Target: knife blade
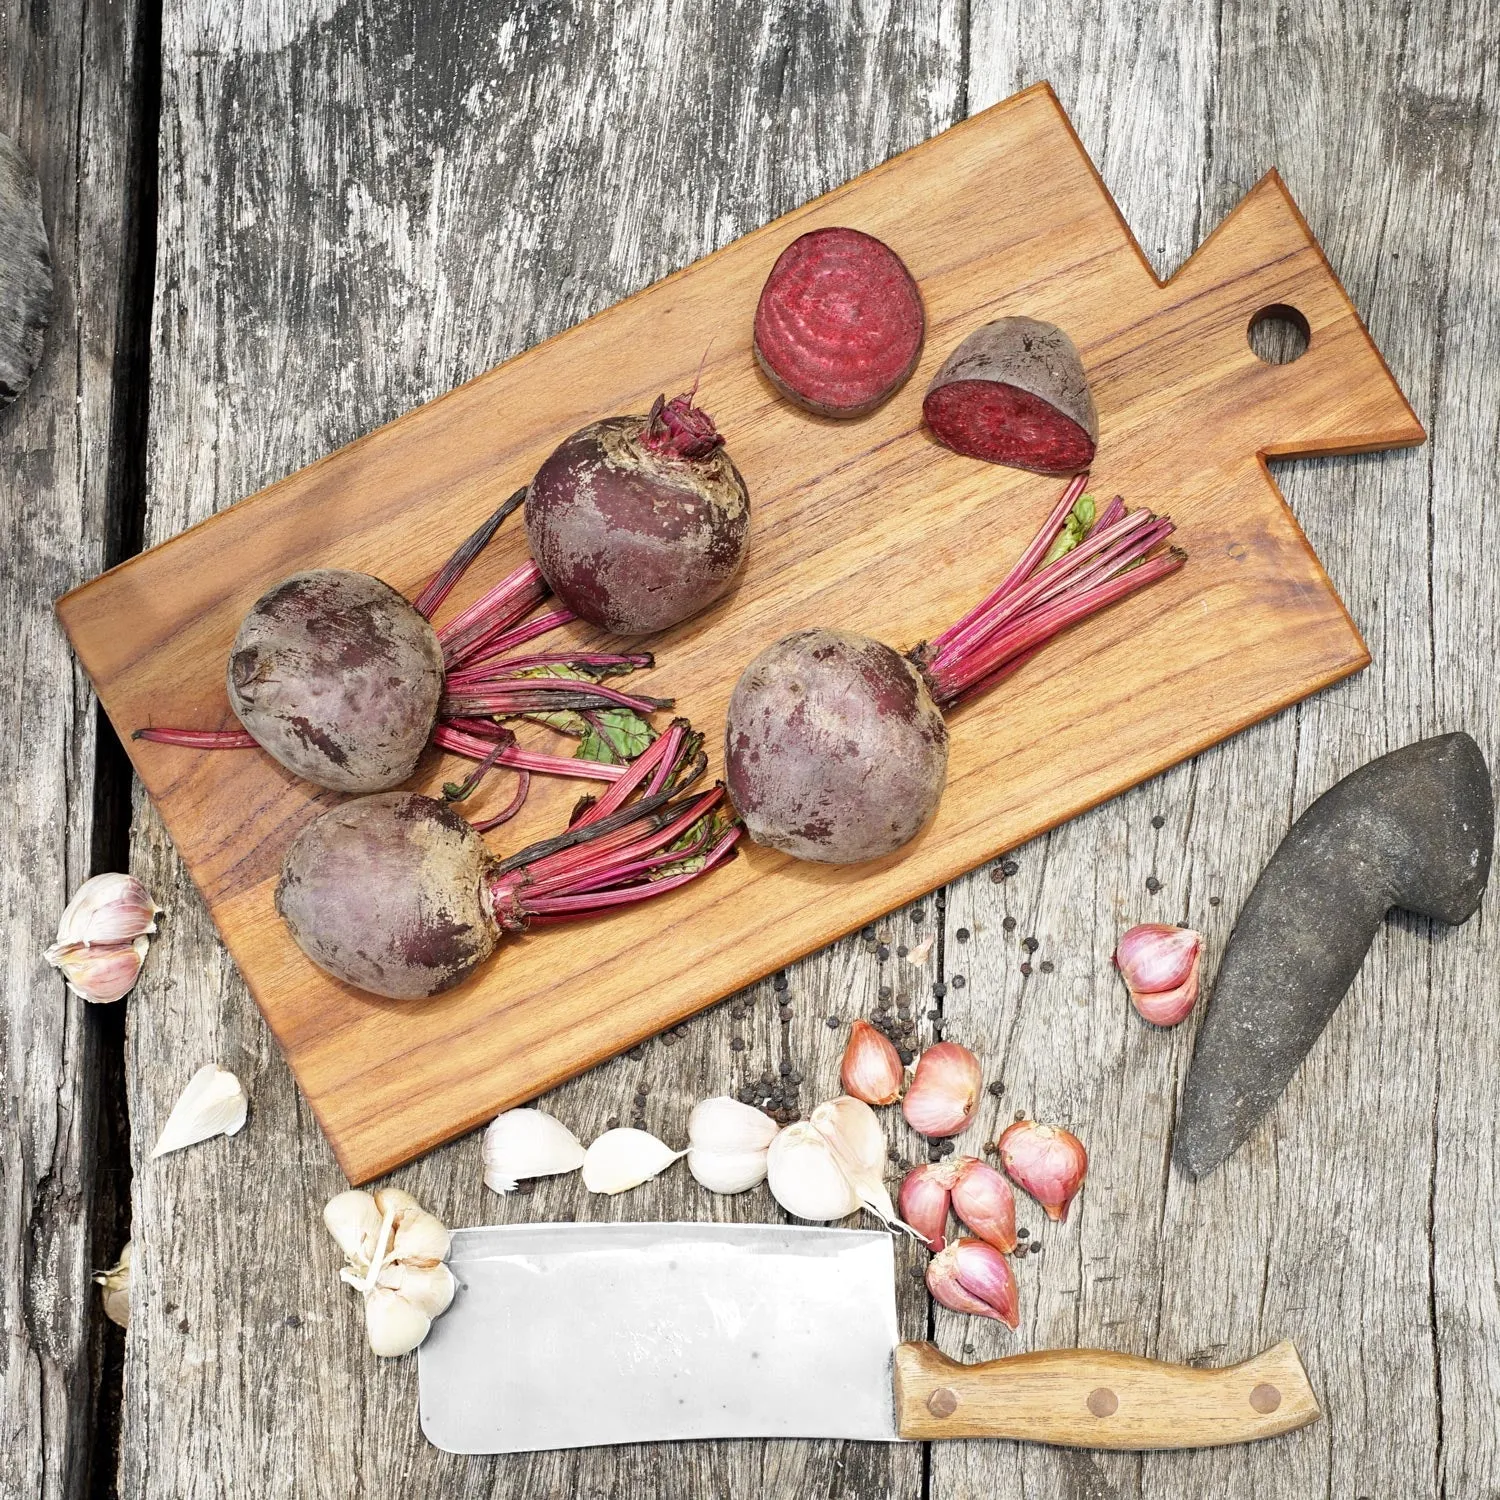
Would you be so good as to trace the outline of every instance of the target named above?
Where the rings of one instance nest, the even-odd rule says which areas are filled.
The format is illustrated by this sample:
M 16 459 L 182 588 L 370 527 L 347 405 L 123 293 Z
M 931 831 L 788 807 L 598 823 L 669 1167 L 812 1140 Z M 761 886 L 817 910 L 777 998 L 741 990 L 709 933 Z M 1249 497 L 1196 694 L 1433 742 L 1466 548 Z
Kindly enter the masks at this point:
M 419 1350 L 419 1410 L 423 1433 L 438 1448 L 455 1453 L 503 1453 L 665 1440 L 795 1437 L 880 1441 L 967 1436 L 1007 1437 L 1102 1448 L 1207 1446 L 1270 1436 L 1310 1423 L 1321 1414 L 1295 1351 L 1287 1342 L 1242 1365 L 1220 1371 L 1176 1366 L 1105 1351 L 1044 1351 L 965 1367 L 925 1343 L 901 1343 L 895 1311 L 893 1242 L 884 1233 L 799 1226 L 617 1223 L 509 1225 L 455 1231 L 449 1261 L 459 1290 Z

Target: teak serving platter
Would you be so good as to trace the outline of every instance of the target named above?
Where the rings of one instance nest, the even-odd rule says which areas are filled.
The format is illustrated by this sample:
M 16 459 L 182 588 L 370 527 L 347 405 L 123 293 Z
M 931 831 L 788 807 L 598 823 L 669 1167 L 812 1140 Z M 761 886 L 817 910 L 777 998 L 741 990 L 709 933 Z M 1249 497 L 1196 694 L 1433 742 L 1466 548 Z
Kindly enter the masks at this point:
M 1366 647 L 1264 466 L 1266 456 L 1330 454 L 1417 443 L 1425 435 L 1277 175 L 1268 173 L 1167 285 L 1153 274 L 1046 84 L 1004 102 L 66 595 L 57 608 L 77 651 L 348 1177 L 364 1182 L 1368 663 Z M 724 708 L 740 666 L 773 637 L 811 623 L 853 627 L 904 647 L 935 633 L 993 586 L 1054 502 L 1062 483 L 961 458 L 936 445 L 920 424 L 921 395 L 936 366 L 973 326 L 1016 312 L 1060 322 L 1079 344 L 1101 417 L 1094 490 L 1172 514 L 1190 562 L 1177 574 L 1058 641 L 1005 686 L 954 715 L 948 794 L 934 822 L 898 857 L 850 870 L 799 864 L 754 846 L 710 878 L 626 913 L 511 939 L 479 977 L 421 1005 L 372 1000 L 327 978 L 302 957 L 276 918 L 271 898 L 282 853 L 295 832 L 329 803 L 255 751 L 201 753 L 129 740 L 141 724 L 229 725 L 222 664 L 243 612 L 273 580 L 313 565 L 368 569 L 412 595 L 454 545 L 573 428 L 689 386 L 708 345 L 700 389 L 752 491 L 751 555 L 737 588 L 706 615 L 652 642 L 660 665 L 641 681 L 707 731 L 717 773 Z M 770 263 L 798 233 L 834 223 L 858 226 L 891 242 L 920 282 L 930 319 L 925 353 L 911 382 L 874 416 L 847 424 L 810 417 L 774 395 L 749 353 L 753 305 Z M 1273 304 L 1296 308 L 1311 329 L 1307 352 L 1286 366 L 1262 363 L 1246 338 L 1253 316 Z M 505 852 L 561 826 L 580 786 L 538 779 L 523 815 L 491 838 Z M 512 522 L 465 583 L 454 609 L 524 559 L 524 532 Z M 436 788 L 455 766 L 432 754 L 418 782 Z

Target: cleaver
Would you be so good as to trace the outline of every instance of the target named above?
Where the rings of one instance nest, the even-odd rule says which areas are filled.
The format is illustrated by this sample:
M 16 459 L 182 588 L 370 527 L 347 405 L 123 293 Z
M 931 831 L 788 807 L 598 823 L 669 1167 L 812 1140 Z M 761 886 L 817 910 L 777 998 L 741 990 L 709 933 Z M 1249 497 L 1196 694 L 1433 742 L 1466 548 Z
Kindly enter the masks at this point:
M 875 1441 L 987 1436 L 1102 1449 L 1203 1447 L 1269 1437 L 1311 1423 L 1321 1414 L 1297 1354 L 1289 1341 L 1237 1366 L 1215 1369 L 1174 1365 L 1114 1352 L 1075 1349 L 1033 1352 L 968 1366 L 949 1359 L 928 1343 L 902 1342 L 897 1328 L 894 1252 L 887 1233 L 813 1227 L 692 1223 L 567 1223 L 474 1228 L 454 1231 L 449 1262 L 457 1282 L 455 1301 L 418 1350 L 422 1432 L 437 1448 L 456 1453 L 501 1453 L 668 1440 L 743 1438 L 822 1438 Z

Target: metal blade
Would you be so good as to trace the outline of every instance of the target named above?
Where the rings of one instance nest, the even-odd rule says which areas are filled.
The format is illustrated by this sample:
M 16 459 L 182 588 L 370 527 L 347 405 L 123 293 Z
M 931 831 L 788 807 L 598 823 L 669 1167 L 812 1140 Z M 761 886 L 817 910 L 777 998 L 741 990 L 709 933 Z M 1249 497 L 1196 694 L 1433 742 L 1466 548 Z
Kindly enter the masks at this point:
M 805 1227 L 622 1223 L 513 1225 L 455 1231 L 449 1263 L 459 1285 L 452 1308 L 435 1323 L 418 1354 L 422 1431 L 437 1448 L 460 1453 L 501 1453 L 673 1439 L 784 1437 L 896 1440 L 892 1380 L 893 1352 L 897 1342 L 892 1241 L 883 1233 Z

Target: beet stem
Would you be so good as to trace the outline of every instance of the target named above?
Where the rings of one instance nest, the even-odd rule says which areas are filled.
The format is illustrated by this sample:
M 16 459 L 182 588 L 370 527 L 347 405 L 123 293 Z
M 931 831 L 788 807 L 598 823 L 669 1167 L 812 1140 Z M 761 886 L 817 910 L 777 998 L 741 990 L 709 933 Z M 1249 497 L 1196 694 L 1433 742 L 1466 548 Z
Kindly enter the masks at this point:
M 524 486 L 512 495 L 465 540 L 413 601 L 413 607 L 426 619 L 430 620 L 450 592 L 506 520 L 525 500 L 528 487 Z
M 444 649 L 445 663 L 461 660 L 464 652 L 495 630 L 517 624 L 547 595 L 548 589 L 535 562 L 528 560 L 438 631 L 438 638 Z
M 477 821 L 472 824 L 476 832 L 483 833 L 501 825 L 513 818 L 524 804 L 529 793 L 531 773 L 525 769 L 518 771 L 518 782 L 516 791 L 510 803 L 500 813 L 482 821 Z
M 525 750 L 516 745 L 504 746 L 497 760 L 497 764 L 518 770 L 581 779 L 612 782 L 624 776 L 629 767 L 579 758 L 554 756 Z M 493 741 L 464 728 L 460 722 L 439 725 L 433 736 L 433 743 L 440 748 L 472 760 L 484 760 Z
M 148 727 L 135 730 L 131 739 L 204 750 L 228 750 L 257 748 L 258 742 L 248 732 L 241 730 L 203 730 L 163 727 Z
M 570 610 L 558 609 L 495 635 L 482 637 L 462 651 L 444 654 L 450 669 L 476 670 L 518 646 L 535 639 L 577 618 Z

